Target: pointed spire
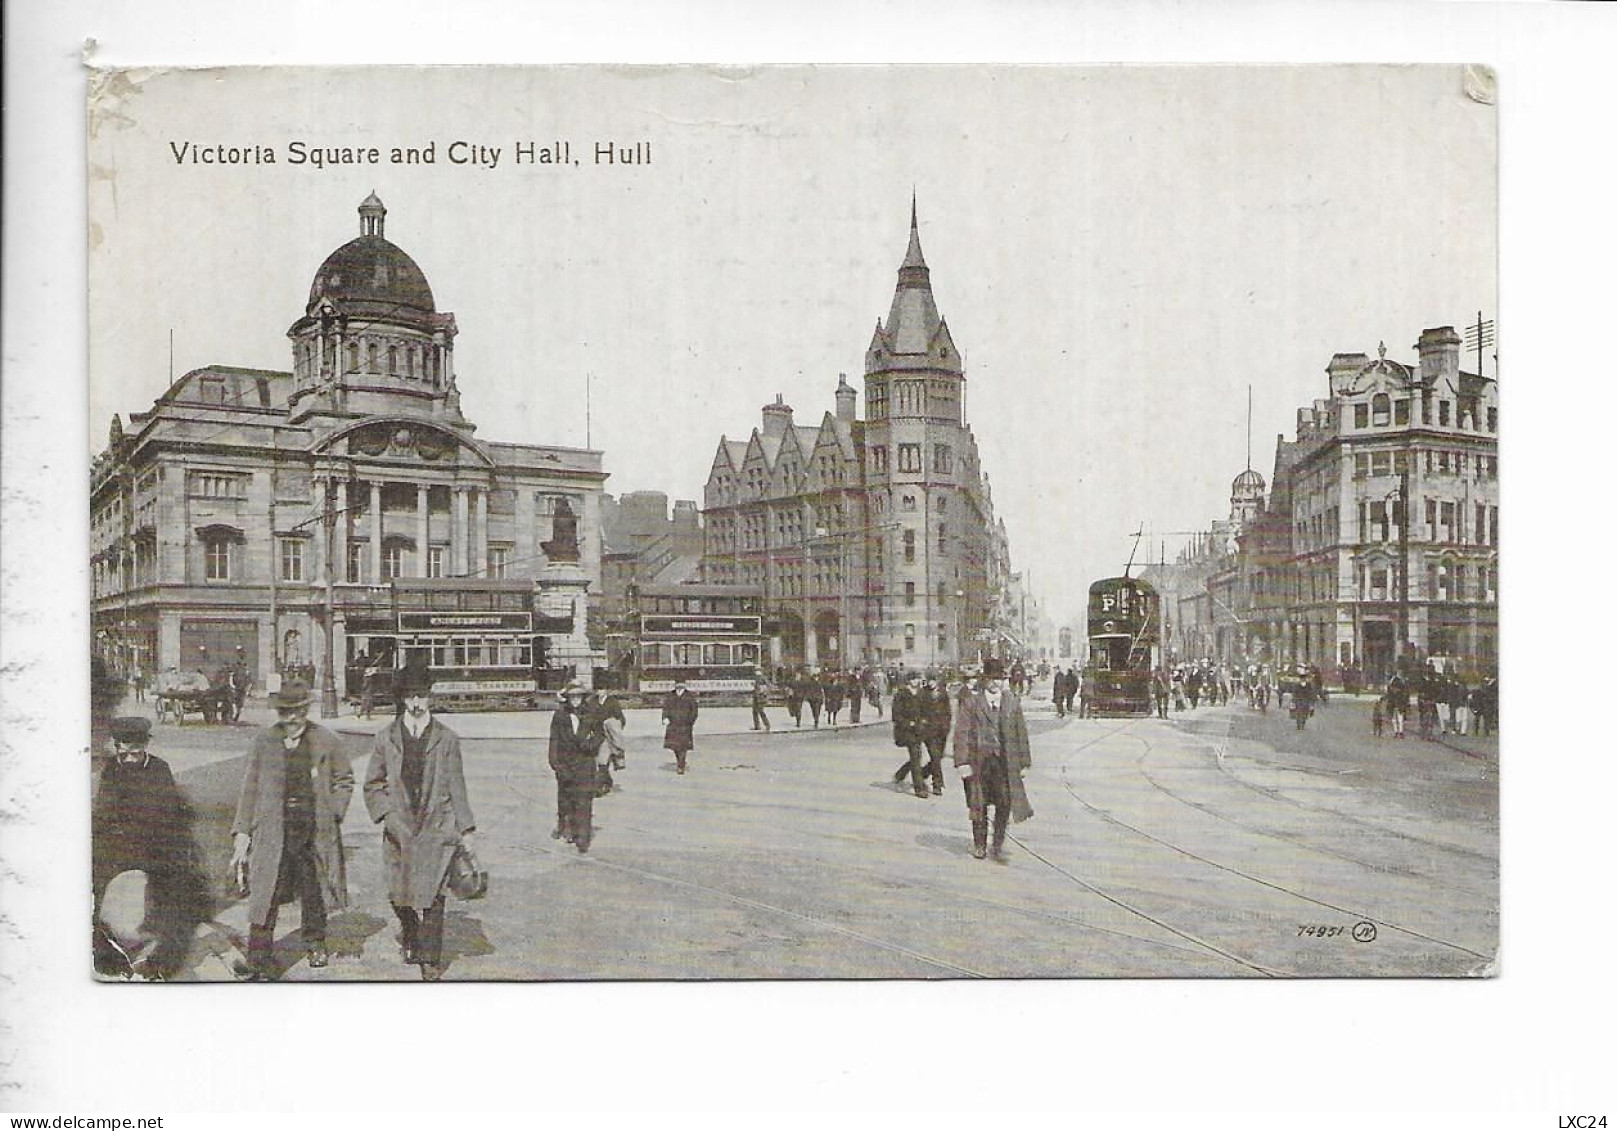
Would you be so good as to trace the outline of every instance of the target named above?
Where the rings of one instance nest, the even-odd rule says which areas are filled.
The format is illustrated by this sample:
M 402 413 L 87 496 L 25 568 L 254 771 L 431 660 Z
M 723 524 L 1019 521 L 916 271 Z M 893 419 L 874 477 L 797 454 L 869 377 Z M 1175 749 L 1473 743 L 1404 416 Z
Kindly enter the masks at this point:
M 904 269 L 919 269 L 923 274 L 927 270 L 918 235 L 918 221 L 917 200 L 915 192 L 912 187 L 912 210 L 909 242 L 905 258 L 901 268 L 901 283 L 903 280 Z M 919 281 L 923 283 L 927 281 L 924 274 Z
M 929 272 L 921 250 L 918 231 L 918 210 L 916 196 L 912 190 L 911 224 L 906 255 L 899 269 L 896 289 L 887 320 L 878 333 L 893 353 L 900 354 L 927 354 L 931 349 L 941 321 L 932 295 Z M 958 358 L 951 356 L 947 363 L 952 367 L 958 367 Z

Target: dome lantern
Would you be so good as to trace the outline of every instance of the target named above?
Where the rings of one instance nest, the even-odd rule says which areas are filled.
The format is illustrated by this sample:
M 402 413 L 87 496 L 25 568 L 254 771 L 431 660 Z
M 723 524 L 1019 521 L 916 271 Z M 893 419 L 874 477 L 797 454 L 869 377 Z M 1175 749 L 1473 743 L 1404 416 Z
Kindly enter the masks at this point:
M 360 220 L 360 236 L 384 237 L 384 227 L 386 208 L 373 189 L 358 209 Z

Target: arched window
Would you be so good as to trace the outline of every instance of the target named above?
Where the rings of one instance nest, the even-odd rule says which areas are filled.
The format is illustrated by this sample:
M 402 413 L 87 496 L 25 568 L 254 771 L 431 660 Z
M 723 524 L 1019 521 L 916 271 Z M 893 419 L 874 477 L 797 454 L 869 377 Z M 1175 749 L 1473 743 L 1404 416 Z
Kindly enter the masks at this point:
M 1390 424 L 1391 412 L 1391 404 L 1390 397 L 1384 393 L 1377 393 L 1372 400 L 1372 423 L 1376 426 L 1384 426 Z

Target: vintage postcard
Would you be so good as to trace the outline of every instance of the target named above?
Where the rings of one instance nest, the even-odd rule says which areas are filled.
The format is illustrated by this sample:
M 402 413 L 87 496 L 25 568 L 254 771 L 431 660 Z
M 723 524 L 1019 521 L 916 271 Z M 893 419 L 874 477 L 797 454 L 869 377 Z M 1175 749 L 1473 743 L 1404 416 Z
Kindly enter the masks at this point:
M 1476 977 L 1496 973 L 1499 937 L 1497 126 L 1492 72 L 1437 66 L 235 68 L 94 72 L 89 95 L 91 792 L 88 969 L 106 981 L 320 981 Z

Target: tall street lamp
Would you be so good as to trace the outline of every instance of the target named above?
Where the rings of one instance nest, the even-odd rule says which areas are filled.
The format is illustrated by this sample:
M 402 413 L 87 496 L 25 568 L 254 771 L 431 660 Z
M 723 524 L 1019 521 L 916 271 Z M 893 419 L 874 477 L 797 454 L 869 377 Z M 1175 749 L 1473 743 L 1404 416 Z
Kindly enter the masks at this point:
M 1392 518 L 1398 523 L 1399 541 L 1397 614 L 1398 633 L 1394 657 L 1395 665 L 1401 664 L 1407 654 L 1409 626 L 1409 578 L 1408 533 L 1410 508 L 1408 500 L 1409 480 L 1408 460 L 1399 473 L 1399 486 L 1386 496 L 1386 502 L 1393 503 Z

